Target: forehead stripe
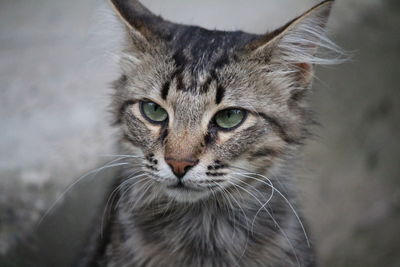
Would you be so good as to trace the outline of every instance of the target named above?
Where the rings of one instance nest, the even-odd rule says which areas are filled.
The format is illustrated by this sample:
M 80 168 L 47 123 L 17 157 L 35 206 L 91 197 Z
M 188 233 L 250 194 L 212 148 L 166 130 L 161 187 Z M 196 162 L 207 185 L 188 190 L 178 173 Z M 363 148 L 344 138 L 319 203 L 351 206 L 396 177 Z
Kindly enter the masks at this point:
M 161 94 L 162 99 L 166 100 L 166 98 L 167 98 L 170 87 L 170 81 L 166 81 L 162 87 Z
M 176 74 L 175 77 L 177 85 L 177 88 L 176 88 L 179 92 L 179 90 L 184 91 L 185 91 L 186 87 L 183 80 L 183 76 L 180 72 Z
M 216 104 L 220 104 L 225 94 L 225 88 L 223 86 L 219 85 L 218 84 L 216 91 Z
M 180 67 L 173 72 L 171 76 L 163 85 L 161 89 L 161 95 L 162 99 L 166 100 L 167 97 L 171 86 L 171 82 L 176 78 L 177 79 L 178 87 L 180 87 L 183 82 L 179 81 L 182 79 L 180 74 L 181 70 Z
M 201 87 L 200 90 L 201 93 L 207 93 L 209 89 L 210 85 L 213 80 L 212 81 L 212 77 L 208 77 Z

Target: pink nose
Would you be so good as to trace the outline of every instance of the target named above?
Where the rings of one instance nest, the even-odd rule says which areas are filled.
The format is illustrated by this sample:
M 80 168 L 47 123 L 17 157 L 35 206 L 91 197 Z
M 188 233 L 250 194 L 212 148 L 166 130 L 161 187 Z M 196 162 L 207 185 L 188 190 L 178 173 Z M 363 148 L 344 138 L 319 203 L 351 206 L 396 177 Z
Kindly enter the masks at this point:
M 182 178 L 186 173 L 187 171 L 198 163 L 198 160 L 188 159 L 179 160 L 172 158 L 165 158 L 166 163 L 168 164 L 173 172 L 178 178 Z

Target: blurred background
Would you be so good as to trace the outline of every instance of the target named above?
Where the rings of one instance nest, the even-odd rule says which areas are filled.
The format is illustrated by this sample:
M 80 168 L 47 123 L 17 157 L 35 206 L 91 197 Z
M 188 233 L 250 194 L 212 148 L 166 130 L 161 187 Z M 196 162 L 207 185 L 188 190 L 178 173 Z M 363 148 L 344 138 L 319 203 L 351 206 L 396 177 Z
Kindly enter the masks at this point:
M 79 253 L 86 234 L 95 228 L 90 222 L 104 195 L 106 185 L 112 181 L 113 170 L 102 171 L 77 184 L 59 199 L 65 189 L 85 173 L 103 165 L 114 152 L 113 130 L 109 125 L 108 107 L 110 90 L 109 84 L 118 74 L 114 52 L 118 51 L 118 29 L 109 18 L 109 6 L 103 0 L 0 0 L 0 266 L 72 266 L 74 257 Z M 304 158 L 299 164 L 298 179 L 301 190 L 302 205 L 314 237 L 321 266 L 400 266 L 400 133 L 400 0 L 336 0 L 329 26 L 330 37 L 353 55 L 350 61 L 338 66 L 318 68 L 312 103 L 322 126 L 315 130 L 316 137 L 304 147 Z M 319 0 L 168 0 L 141 0 L 153 11 L 173 21 L 201 25 L 210 29 L 241 30 L 259 33 L 274 29 L 316 4 Z M 43 219 L 43 215 L 57 201 L 58 205 Z

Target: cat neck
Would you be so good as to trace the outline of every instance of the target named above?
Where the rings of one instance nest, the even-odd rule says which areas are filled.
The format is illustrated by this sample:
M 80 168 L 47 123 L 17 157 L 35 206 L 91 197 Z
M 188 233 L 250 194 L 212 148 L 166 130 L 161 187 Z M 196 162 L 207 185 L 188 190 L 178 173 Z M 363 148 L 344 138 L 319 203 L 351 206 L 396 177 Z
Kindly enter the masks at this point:
M 295 257 L 291 247 L 291 243 L 286 241 L 289 233 L 297 238 L 298 226 L 286 223 L 293 217 L 284 200 L 280 197 L 271 197 L 272 189 L 267 190 L 261 183 L 254 183 L 252 188 L 247 188 L 247 195 L 235 189 L 218 193 L 209 199 L 192 203 L 181 203 L 168 200 L 164 197 L 153 198 L 152 201 L 143 197 L 139 198 L 134 191 L 127 199 L 123 200 L 117 211 L 119 234 L 118 240 L 122 241 L 120 249 L 124 247 L 128 250 L 135 250 L 140 257 L 133 259 L 136 263 L 152 261 L 148 266 L 174 266 L 175 259 L 182 266 L 235 266 L 239 261 L 252 262 L 252 257 L 248 252 L 258 251 L 261 256 L 255 259 L 271 260 L 278 254 L 288 255 L 288 262 L 292 263 Z M 150 188 L 147 193 L 150 197 L 154 193 Z M 173 252 L 176 257 L 172 259 L 168 256 Z M 138 202 L 131 201 L 136 198 Z M 292 228 L 297 228 L 294 232 Z M 181 264 L 186 261 L 186 265 Z

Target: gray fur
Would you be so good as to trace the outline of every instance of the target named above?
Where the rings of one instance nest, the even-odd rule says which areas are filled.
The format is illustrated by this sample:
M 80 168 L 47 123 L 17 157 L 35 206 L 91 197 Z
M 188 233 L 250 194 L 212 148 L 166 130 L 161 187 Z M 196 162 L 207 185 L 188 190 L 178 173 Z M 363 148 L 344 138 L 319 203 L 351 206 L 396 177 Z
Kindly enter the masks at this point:
M 290 167 L 297 149 L 307 135 L 307 126 L 312 122 L 306 100 L 311 83 L 313 63 L 332 63 L 314 55 L 318 45 L 332 50 L 336 47 L 322 34 L 333 1 L 325 2 L 275 32 L 261 36 L 242 32 L 209 31 L 198 27 L 173 24 L 153 15 L 137 1 L 115 1 L 113 6 L 126 24 L 127 33 L 121 61 L 122 77 L 114 83 L 115 91 L 113 106 L 121 136 L 121 154 L 136 155 L 140 158 L 123 158 L 133 166 L 124 171 L 115 189 L 118 201 L 113 208 L 113 214 L 108 224 L 105 242 L 92 251 L 93 255 L 85 261 L 87 266 L 227 266 L 314 266 L 315 258 L 304 226 L 293 205 L 297 207 Z M 247 109 L 247 117 L 243 124 L 231 132 L 221 132 L 211 121 L 217 111 L 229 107 Z M 179 182 L 164 161 L 166 156 L 177 158 L 196 158 L 200 162 L 187 173 L 180 182 L 192 190 L 170 188 Z M 143 99 L 158 103 L 169 113 L 168 123 L 158 126 L 152 125 L 141 115 L 139 105 Z

